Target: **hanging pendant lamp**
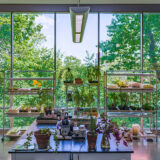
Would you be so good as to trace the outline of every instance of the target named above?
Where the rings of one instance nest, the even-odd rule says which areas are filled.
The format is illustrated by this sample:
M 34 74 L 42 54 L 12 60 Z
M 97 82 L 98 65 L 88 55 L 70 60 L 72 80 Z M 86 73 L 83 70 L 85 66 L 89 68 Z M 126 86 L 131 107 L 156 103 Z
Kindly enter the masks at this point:
M 71 19 L 72 33 L 73 42 L 76 43 L 78 43 L 82 42 L 83 38 L 83 34 L 84 34 L 85 27 L 87 20 L 88 14 L 90 10 L 90 7 L 79 7 L 79 5 L 78 3 L 78 7 L 70 7 L 70 15 Z M 80 1 L 79 2 L 80 4 Z

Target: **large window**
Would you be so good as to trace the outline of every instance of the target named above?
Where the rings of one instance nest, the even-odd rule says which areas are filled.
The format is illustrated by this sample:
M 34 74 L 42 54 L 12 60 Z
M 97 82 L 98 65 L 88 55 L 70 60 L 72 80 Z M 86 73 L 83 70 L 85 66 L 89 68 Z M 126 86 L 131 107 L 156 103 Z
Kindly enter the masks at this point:
M 54 69 L 54 13 L 13 13 L 13 33 L 14 37 L 13 42 L 13 70 L 15 71 L 19 70 L 24 71 L 42 71 L 40 70 L 47 71 L 53 71 Z M 48 76 L 41 72 L 18 72 L 12 76 L 15 77 L 38 77 L 36 76 L 44 77 Z M 33 88 L 32 81 L 14 81 L 13 83 L 13 87 L 24 88 Z M 29 97 L 29 101 L 36 98 L 32 95 L 33 96 L 21 96 L 21 101 L 18 101 L 19 97 L 15 98 L 14 103 L 15 106 L 21 105 L 24 103 L 29 103 L 27 102 L 26 102 L 28 98 Z M 23 102 L 23 97 L 24 99 L 25 102 Z
M 12 69 L 11 63 L 13 62 L 13 70 L 21 70 L 25 71 L 38 70 L 48 70 L 56 72 L 56 107 L 98 107 L 98 95 L 100 92 L 100 105 L 101 109 L 105 105 L 103 73 L 107 70 L 142 70 L 141 66 L 145 70 L 157 70 L 159 80 L 160 78 L 160 52 L 160 13 L 143 13 L 143 23 L 141 23 L 141 13 L 116 13 L 112 14 L 108 13 L 95 13 L 89 13 L 82 43 L 72 43 L 72 33 L 70 15 L 69 13 L 42 13 L 18 13 L 14 12 L 12 15 L 12 26 L 11 23 L 11 13 L 0 13 L 0 71 Z M 30 103 L 35 103 L 36 96 L 13 96 L 10 100 L 10 96 L 8 96 L 6 105 L 9 106 L 13 97 L 13 106 L 18 107 L 25 103 L 28 105 Z M 23 88 L 21 87 L 32 88 L 32 82 L 20 81 L 18 82 L 12 82 L 12 87 Z M 29 74 L 28 72 L 22 73 L 22 72 L 12 76 L 22 77 L 23 76 L 33 77 L 40 76 L 47 76 L 34 73 Z M 88 81 L 91 79 L 97 81 L 100 74 L 100 91 L 96 85 L 90 85 Z M 128 119 L 128 121 L 125 119 L 118 119 L 118 122 L 122 123 L 127 121 L 128 125 L 132 124 L 129 122 L 140 123 L 138 119 Z M 26 123 L 26 119 L 18 118 L 13 121 L 17 125 L 24 123 Z M 74 85 L 75 79 L 80 77 L 84 84 L 80 85 Z M 0 99 L 0 106 L 2 106 L 2 85 L 0 85 L 1 92 Z M 74 82 L 68 85 L 63 83 L 69 79 Z M 112 102 L 113 95 L 110 95 L 109 99 L 109 103 Z M 131 96 L 136 98 L 140 95 L 136 93 Z M 141 26 L 143 30 L 143 40 L 141 36 Z M 141 39 L 143 42 L 143 50 L 141 50 Z M 144 124 L 148 127 L 148 118 Z M 98 53 L 98 37 L 100 41 Z M 34 119 L 30 119 L 27 123 L 31 123 Z M 4 75 L 0 72 L 0 78 Z M 96 71 L 100 68 L 101 73 Z M 98 66 L 98 61 L 100 62 L 100 66 Z M 11 27 L 13 32 L 11 35 Z M 134 80 L 136 79 L 130 79 L 130 81 Z M 55 62 L 56 64 L 56 71 L 55 68 Z M 2 123 L 0 120 L 0 126 Z
M 46 71 L 54 71 L 54 13 L 13 13 L 13 46 L 12 50 L 13 66 L 13 71 L 37 71 L 41 70 Z M 16 95 L 12 96 L 6 96 L 6 99 L 10 97 L 10 101 L 5 106 L 16 108 L 23 106 L 37 107 L 38 103 L 38 95 Z M 28 78 L 31 77 L 44 77 L 48 76 L 46 73 L 38 72 L 12 72 L 14 73 L 9 73 L 9 77 L 11 74 L 13 78 L 24 77 Z M 13 88 L 34 88 L 32 80 L 18 80 L 16 81 L 12 81 L 7 87 L 9 86 Z M 14 126 L 28 125 L 33 122 L 34 118 L 14 118 Z M 53 86 L 53 82 L 47 81 L 38 81 L 41 85 L 41 87 L 45 87 Z M 54 77 L 53 74 L 49 76 Z M 52 99 L 54 98 L 49 98 Z
M 159 29 L 160 23 L 160 14 L 158 13 L 145 13 L 143 17 L 144 17 L 143 24 L 143 35 L 144 41 L 143 45 L 144 53 L 143 55 L 144 69 L 147 70 L 160 70 L 160 27 Z M 159 71 L 158 71 L 158 76 L 160 80 L 160 75 Z
M 13 21 L 14 31 L 14 40 L 13 44 L 14 48 L 13 53 L 13 66 L 14 70 L 54 70 L 54 54 L 53 50 L 54 44 L 54 14 L 36 13 L 14 13 Z
M 160 23 L 160 13 L 144 13 L 143 20 L 143 39 L 144 37 L 143 46 L 143 64 L 144 70 L 156 70 L 157 74 L 157 77 L 160 82 L 160 28 L 159 29 Z M 160 106 L 160 91 L 159 86 L 160 88 L 160 83 L 158 85 L 158 106 Z M 157 96 L 155 93 L 154 98 L 155 101 Z M 155 102 L 156 105 L 156 100 Z M 159 119 L 159 116 L 158 117 Z
M 123 70 L 128 71 L 133 70 L 133 71 L 141 69 L 141 38 L 140 34 L 141 32 L 141 15 L 137 13 L 127 13 L 121 14 L 117 13 L 113 14 L 103 13 L 100 16 L 100 54 L 101 70 L 104 71 L 109 70 L 113 71 L 118 70 Z M 114 106 L 121 108 L 125 102 L 125 98 L 128 99 L 126 106 L 134 106 L 138 107 L 140 105 L 139 100 L 141 95 L 138 93 L 131 93 L 133 94 L 125 93 L 113 93 L 107 92 L 107 106 L 110 110 L 114 110 Z M 140 119 L 134 118 L 113 118 L 118 124 L 126 123 L 127 126 L 131 127 L 133 123 L 140 123 Z M 107 79 L 107 83 L 114 83 L 115 80 L 128 80 L 127 77 L 115 76 Z M 101 89 L 101 103 L 103 106 L 104 99 L 103 97 L 104 87 L 102 84 Z M 140 82 L 140 78 L 136 77 L 131 77 L 128 81 L 135 81 Z M 148 119 L 145 119 L 145 124 L 144 122 L 145 127 L 148 127 Z M 104 83 L 102 78 L 101 84 Z
M 100 44 L 101 56 L 100 60 L 103 67 L 108 70 L 139 70 L 141 62 L 140 61 L 140 14 L 107 14 L 103 13 L 105 14 L 100 14 Z
M 60 14 L 57 14 L 57 50 L 58 50 L 57 55 L 57 92 L 56 90 L 57 96 L 57 106 L 61 106 L 62 107 L 67 105 L 69 107 L 82 107 L 80 106 L 86 107 L 97 106 L 97 87 L 92 87 L 88 85 L 88 80 L 92 73 L 88 73 L 89 66 L 92 66 L 96 68 L 98 60 L 97 46 L 98 36 L 98 15 L 96 14 L 89 14 L 88 17 L 86 26 L 82 43 L 73 43 L 72 40 L 72 34 L 71 25 L 70 14 L 64 14 L 58 13 Z M 71 86 L 65 87 L 64 82 L 67 78 L 68 68 L 73 75 L 72 79 L 75 80 L 75 78 L 81 78 L 83 82 L 83 85 L 77 85 L 73 87 Z M 68 95 L 72 95 L 71 99 L 66 99 L 66 94 Z M 90 98 L 90 103 L 89 101 Z
M 11 61 L 11 30 L 11 14 L 9 13 L 0 13 L 0 107 L 4 106 L 3 105 L 3 80 L 4 70 L 8 70 L 10 69 Z M 7 127 L 9 126 L 9 120 L 7 117 L 5 122 Z M 2 110 L 0 110 L 0 117 L 2 117 Z M 0 127 L 2 127 L 2 121 L 0 121 Z
M 10 69 L 10 64 L 11 60 L 10 62 L 11 44 L 11 17 L 10 13 L 0 13 L 0 71 L 6 70 Z

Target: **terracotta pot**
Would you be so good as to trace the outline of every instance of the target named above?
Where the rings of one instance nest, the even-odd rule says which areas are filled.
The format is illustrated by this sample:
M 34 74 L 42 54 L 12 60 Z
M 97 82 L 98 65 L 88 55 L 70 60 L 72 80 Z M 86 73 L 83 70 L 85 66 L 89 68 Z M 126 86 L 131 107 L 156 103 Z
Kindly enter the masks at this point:
M 94 136 L 90 133 L 88 131 L 87 135 L 88 145 L 88 149 L 96 149 L 96 145 L 97 135 L 94 135 Z
M 91 115 L 94 116 L 98 117 L 98 112 L 91 112 Z
M 75 83 L 78 84 L 82 84 L 83 82 L 81 78 L 75 78 Z
M 92 108 L 92 112 L 97 112 L 97 108 Z
M 82 115 L 89 115 L 91 113 L 87 112 L 82 112 Z
M 35 131 L 34 134 L 35 137 L 38 145 L 39 150 L 40 149 L 47 149 L 49 144 L 49 140 L 51 135 L 41 134 L 39 134 L 39 131 Z

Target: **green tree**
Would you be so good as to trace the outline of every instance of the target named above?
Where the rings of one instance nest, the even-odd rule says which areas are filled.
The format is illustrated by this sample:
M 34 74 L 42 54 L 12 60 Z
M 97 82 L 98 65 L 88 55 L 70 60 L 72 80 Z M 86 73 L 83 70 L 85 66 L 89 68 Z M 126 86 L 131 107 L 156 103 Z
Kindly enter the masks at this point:
M 115 14 L 112 19 L 111 24 L 107 26 L 107 36 L 109 37 L 107 40 L 100 43 L 100 48 L 101 50 L 104 54 L 101 59 L 102 64 L 107 63 L 107 69 L 114 70 L 118 70 L 122 69 L 127 70 L 136 69 L 140 69 L 140 15 L 138 14 Z
M 6 14 L 7 13 L 3 14 L 0 14 L 0 45 L 1 43 L 0 48 L 1 55 L 3 50 L 3 54 L 5 52 L 9 52 L 10 48 L 11 34 L 10 35 L 11 27 L 10 22 L 11 24 L 10 14 Z
M 140 56 L 140 29 L 141 31 L 140 27 L 141 21 L 140 14 L 135 14 L 131 13 L 133 14 L 113 14 L 111 24 L 106 26 L 107 36 L 107 40 L 101 42 L 100 44 L 100 48 L 103 54 L 101 58 L 101 63 L 104 64 L 105 69 L 112 70 L 137 70 L 141 69 Z M 160 81 L 160 26 L 160 14 L 156 14 L 146 13 L 143 18 L 143 54 L 144 70 L 156 70 L 158 74 L 157 74 Z M 137 121 L 129 119 L 130 120 L 126 123 L 135 122 Z M 110 96 L 111 97 L 107 99 L 112 99 L 111 94 Z M 135 96 L 138 97 L 138 95 Z M 145 125 L 147 124 L 146 122 Z
M 114 14 L 110 25 L 106 26 L 107 30 L 107 36 L 109 37 L 107 40 L 100 43 L 100 48 L 101 50 L 104 54 L 101 59 L 102 64 L 107 63 L 107 69 L 113 70 L 117 69 L 117 70 L 121 69 L 128 70 L 139 70 L 140 68 L 140 18 L 140 14 Z M 158 73 L 158 77 L 160 80 L 160 70 L 159 72 L 160 65 L 159 61 L 160 57 L 159 50 L 160 52 L 159 42 L 160 44 L 160 28 L 159 30 L 160 22 L 160 14 L 144 14 L 143 25 L 143 32 L 144 42 L 143 46 L 144 52 L 144 69 L 148 69 L 149 70 L 153 69 L 157 71 Z
M 46 37 L 41 33 L 43 26 L 40 24 L 36 24 L 35 20 L 38 15 L 38 14 L 19 13 L 15 13 L 13 17 L 14 26 L 13 31 L 14 29 L 13 50 L 13 69 L 16 70 L 53 70 L 54 68 L 54 54 L 53 49 L 49 49 L 47 48 L 41 47 L 42 43 L 46 40 Z M 10 14 L 9 14 L 3 13 L 5 14 L 0 14 L 0 66 L 0 70 L 10 70 L 10 63 L 11 58 L 10 54 L 11 42 L 11 18 Z M 28 104 L 29 98 L 30 97 L 24 96 L 14 96 L 14 105 L 16 106 L 20 106 L 22 102 L 23 103 Z M 31 87 L 32 83 L 33 82 L 23 81 L 14 82 L 14 86 L 17 85 L 18 87 L 23 85 L 24 88 Z M 20 122 L 22 122 L 26 125 L 26 119 L 24 118 L 19 118 L 14 120 L 14 124 L 16 125 Z M 32 76 L 34 77 L 38 75 L 36 75 L 32 73 L 19 73 L 18 77 L 25 76 Z M 33 117 L 31 120 L 27 119 L 29 124 L 33 121 Z M 6 105 L 8 104 L 9 106 L 9 98 L 8 96 Z M 8 119 L 6 121 L 8 127 L 9 123 L 8 125 Z M 0 122 L 1 125 L 3 123 L 1 122 Z
M 11 28 L 11 21 L 10 17 L 11 18 L 10 14 L 6 13 L 0 13 L 0 70 L 6 70 L 10 69 L 10 51 L 11 45 L 10 47 L 11 41 L 11 32 L 10 34 Z
M 43 27 L 41 24 L 36 24 L 35 21 L 36 17 L 38 17 L 38 15 L 36 14 L 14 14 L 14 53 L 13 51 L 14 57 L 14 70 L 45 70 L 48 65 L 46 67 L 46 61 L 48 62 L 49 59 L 53 60 L 53 57 L 51 53 L 53 51 L 43 48 L 40 47 L 42 43 L 46 40 L 45 36 L 41 33 L 41 31 Z M 53 64 L 52 66 L 50 65 L 51 68 L 53 69 Z M 44 68 L 44 69 L 41 68 L 45 67 Z
M 143 26 L 144 30 L 143 31 L 144 43 L 143 47 L 144 49 L 144 64 L 145 68 L 150 70 L 151 69 L 156 70 L 158 74 L 157 74 L 160 81 L 160 44 L 159 46 L 160 40 L 160 27 L 159 29 L 160 23 L 160 14 L 144 14 L 144 22 Z

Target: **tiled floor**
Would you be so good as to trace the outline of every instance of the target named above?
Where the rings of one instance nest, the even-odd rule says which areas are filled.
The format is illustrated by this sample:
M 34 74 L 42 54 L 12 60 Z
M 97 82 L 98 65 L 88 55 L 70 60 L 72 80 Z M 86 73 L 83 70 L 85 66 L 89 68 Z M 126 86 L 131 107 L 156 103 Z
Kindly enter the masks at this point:
M 131 145 L 132 145 L 134 150 L 134 154 L 132 154 L 132 160 L 160 160 L 160 139 L 159 137 L 159 141 L 158 143 L 154 142 L 147 142 L 146 140 L 136 141 L 138 142 L 134 141 Z M 8 153 L 9 148 L 16 142 L 14 141 L 7 141 L 9 142 L 0 143 L 0 160 L 11 160 L 10 157 L 10 155 Z
M 134 154 L 132 154 L 132 156 L 131 160 L 160 160 L 160 139 L 159 137 L 159 142 L 155 143 L 157 142 L 147 142 L 146 140 L 142 140 L 138 142 L 134 141 L 132 145 L 134 150 Z
M 7 141 L 2 143 L 1 140 L 1 136 L 0 138 L 0 160 L 11 160 L 10 155 L 9 153 L 8 155 L 8 151 L 11 146 L 12 148 L 12 145 L 16 142 L 14 141 Z

